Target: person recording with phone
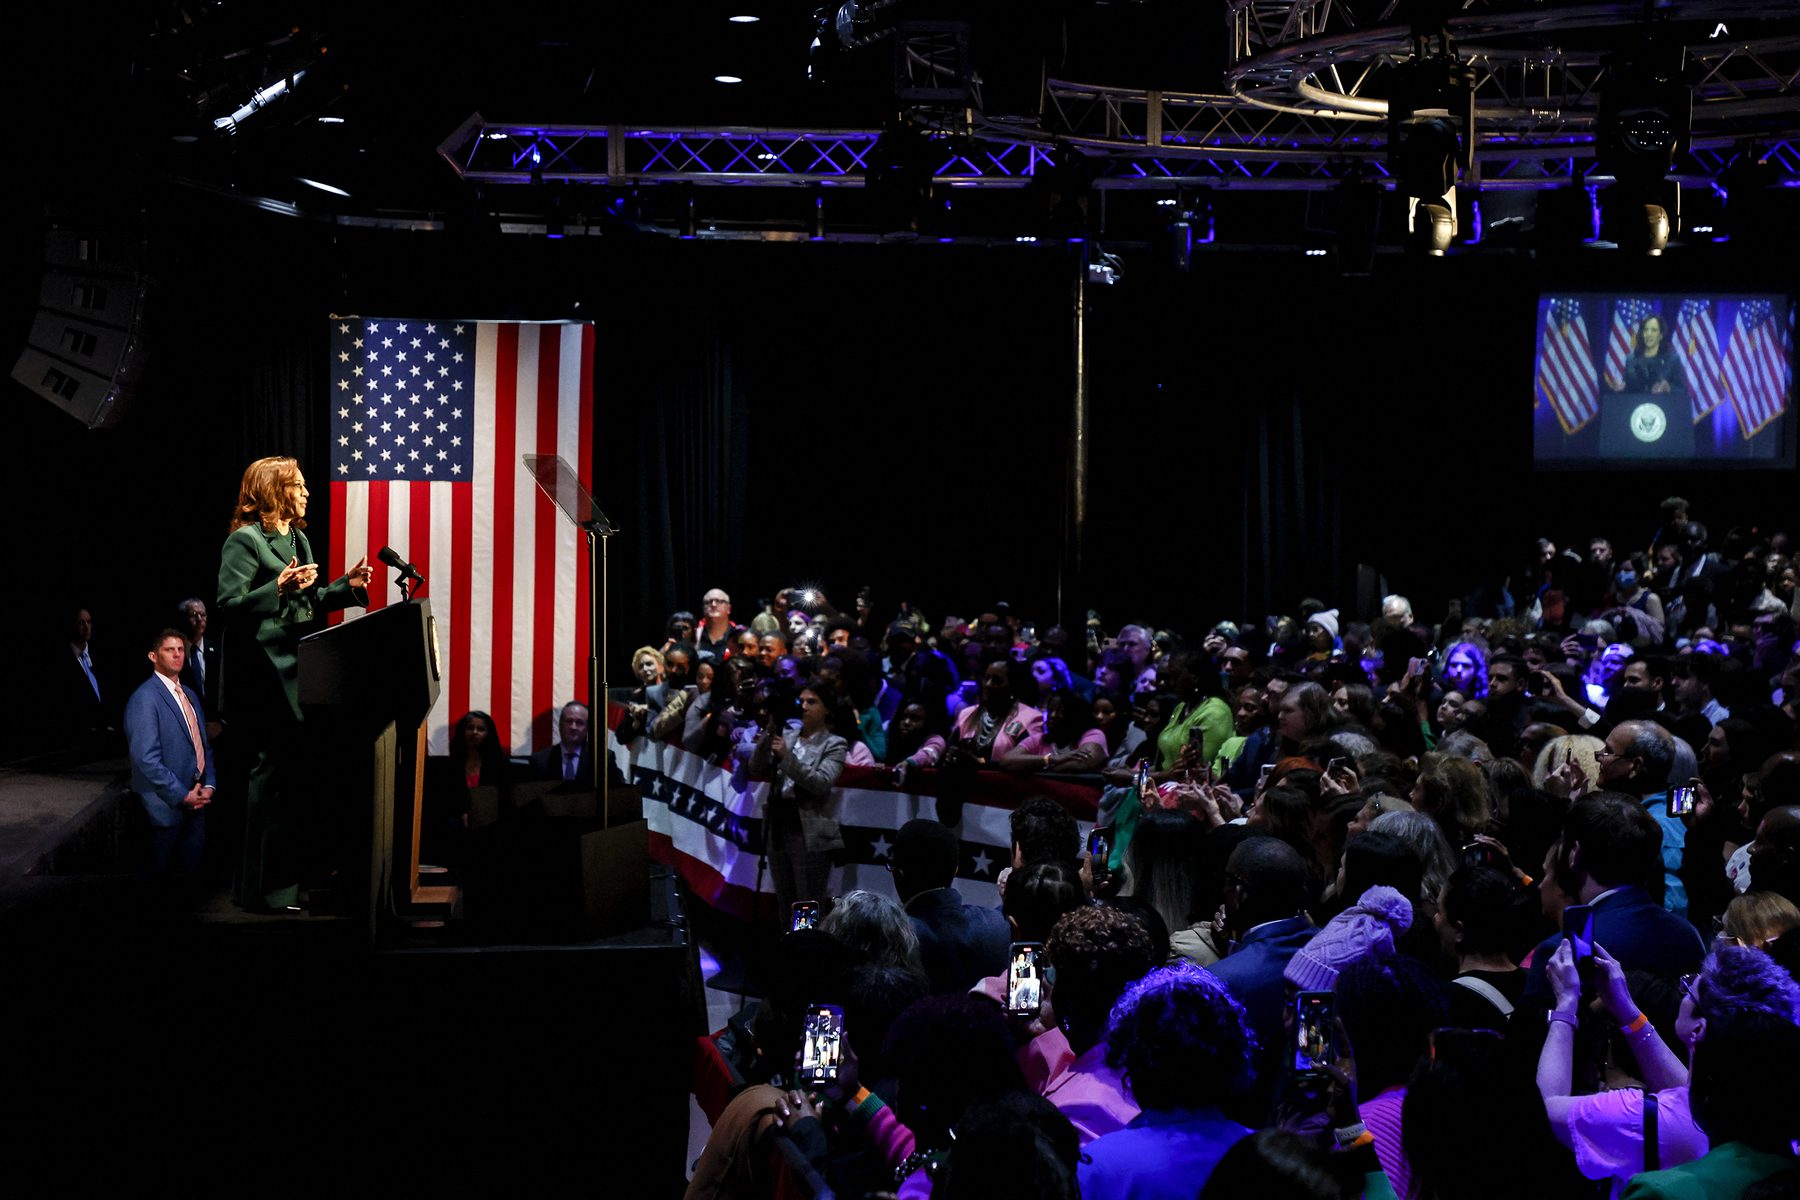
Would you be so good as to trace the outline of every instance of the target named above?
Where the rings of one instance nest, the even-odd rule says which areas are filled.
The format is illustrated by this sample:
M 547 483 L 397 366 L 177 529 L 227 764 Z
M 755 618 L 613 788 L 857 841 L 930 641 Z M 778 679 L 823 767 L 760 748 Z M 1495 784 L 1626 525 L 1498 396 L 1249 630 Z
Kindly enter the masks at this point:
M 796 702 L 796 716 L 785 721 L 770 718 L 756 746 L 749 769 L 756 774 L 773 771 L 766 804 L 768 859 L 777 896 L 777 913 L 787 914 L 796 900 L 821 898 L 825 893 L 834 852 L 844 847 L 841 829 L 828 807 L 829 794 L 843 770 L 848 742 L 831 730 L 835 722 L 854 721 L 847 711 L 834 712 L 823 698 L 836 692 L 821 682 L 802 687 Z
M 297 674 L 299 639 L 316 618 L 328 612 L 368 603 L 373 571 L 366 553 L 345 575 L 324 586 L 304 529 L 309 493 L 296 460 L 275 455 L 254 461 L 244 472 L 221 557 L 217 599 L 226 624 L 220 668 L 220 708 L 249 746 L 251 761 L 245 817 L 246 839 L 237 903 L 253 912 L 286 912 L 296 908 L 302 871 L 299 827 L 306 817 L 302 798 L 309 793 Z
M 1549 961 L 1549 976 L 1556 997 L 1550 1027 L 1537 1067 L 1537 1083 L 1555 1138 L 1574 1152 L 1576 1165 L 1586 1178 L 1610 1183 L 1615 1196 L 1634 1175 L 1690 1163 L 1705 1155 L 1713 1142 L 1697 1121 L 1690 1088 L 1692 1069 L 1711 1026 L 1742 1013 L 1760 1014 L 1790 1023 L 1800 1022 L 1800 984 L 1764 954 L 1744 947 L 1725 946 L 1708 958 L 1702 970 L 1680 979 L 1679 1009 L 1670 1028 L 1676 1044 L 1673 1048 L 1634 999 L 1622 967 L 1599 943 L 1594 948 L 1596 1006 L 1618 1027 L 1642 1078 L 1643 1087 L 1612 1088 L 1589 1095 L 1573 1095 L 1573 1030 L 1585 1000 L 1572 943 L 1563 942 Z

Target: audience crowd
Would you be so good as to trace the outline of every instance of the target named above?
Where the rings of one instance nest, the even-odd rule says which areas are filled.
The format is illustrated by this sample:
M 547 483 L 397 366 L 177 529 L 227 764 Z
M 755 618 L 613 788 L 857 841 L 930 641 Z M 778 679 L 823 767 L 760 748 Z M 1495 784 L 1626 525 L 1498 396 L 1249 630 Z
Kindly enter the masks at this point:
M 669 740 L 745 778 L 766 779 L 769 874 L 781 903 L 819 902 L 823 920 L 770 942 L 763 997 L 710 1040 L 712 1133 L 688 1191 L 691 1197 L 804 1196 L 822 1180 L 838 1195 L 1116 1197 L 1597 1197 L 1767 1200 L 1800 1195 L 1800 932 L 1800 683 L 1795 566 L 1787 536 L 1740 528 L 1715 538 L 1673 498 L 1646 545 L 1539 543 L 1531 563 L 1478 588 L 1431 623 L 1398 594 L 1365 614 L 1309 598 L 1287 613 L 1164 629 L 1141 623 L 1041 629 L 1003 603 L 964 617 L 883 610 L 866 589 L 842 612 L 814 587 L 785 588 L 740 624 L 728 593 L 715 587 L 633 653 L 618 736 Z M 427 771 L 428 846 L 450 859 L 473 789 L 531 775 L 592 786 L 590 714 L 574 701 L 558 713 L 559 744 L 523 765 L 507 762 L 486 713 L 457 714 L 450 756 Z M 935 797 L 937 819 L 907 822 L 887 856 L 896 894 L 821 895 L 843 841 L 826 799 L 846 765 L 870 766 Z M 999 909 L 968 903 L 957 890 L 961 809 L 997 771 L 1083 779 L 1099 791 L 1093 814 L 1041 795 L 1017 805 Z M 173 743 L 205 759 L 217 725 L 180 714 L 211 711 L 206 608 L 195 600 L 150 650 L 165 655 Z M 80 610 L 45 707 L 90 733 L 116 724 L 123 693 Z M 801 1080 L 799 1054 L 821 1050 L 823 1008 L 841 1011 L 830 1073 Z
M 965 619 L 879 611 L 867 590 L 843 613 L 814 588 L 785 589 L 740 626 L 717 588 L 701 621 L 680 612 L 635 655 L 623 733 L 668 740 L 770 785 L 770 857 L 782 902 L 819 900 L 825 919 L 771 943 L 767 994 L 708 1042 L 712 1135 L 695 1168 L 690 1197 L 802 1196 L 822 1184 L 838 1195 L 1128 1197 L 1745 1197 L 1799 1196 L 1800 958 L 1800 651 L 1788 539 L 1740 529 L 1717 541 L 1673 499 L 1646 548 L 1540 543 L 1533 563 L 1427 623 L 1397 594 L 1366 615 L 1306 599 L 1290 614 L 1171 630 L 1140 624 L 1040 630 L 1002 604 Z M 825 799 L 845 764 L 872 766 L 937 797 L 937 818 L 906 823 L 888 856 L 897 895 L 820 896 L 837 834 Z M 1099 789 L 1097 814 L 1039 795 L 1016 806 L 998 910 L 967 903 L 956 887 L 961 802 L 982 795 L 990 770 L 1080 777 Z M 821 1047 L 813 1021 L 830 1007 L 842 1012 L 835 1078 L 800 1077 Z M 1076 816 L 1097 818 L 1086 845 Z

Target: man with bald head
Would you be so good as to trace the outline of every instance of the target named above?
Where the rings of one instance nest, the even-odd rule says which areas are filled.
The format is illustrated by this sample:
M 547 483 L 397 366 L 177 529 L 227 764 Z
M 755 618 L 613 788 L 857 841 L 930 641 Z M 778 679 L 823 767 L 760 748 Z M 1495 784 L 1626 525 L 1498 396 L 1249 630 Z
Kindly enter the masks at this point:
M 1684 854 L 1686 827 L 1680 817 L 1671 817 L 1667 811 L 1667 790 L 1676 755 L 1675 739 L 1666 729 L 1652 721 L 1634 720 L 1620 723 L 1610 732 L 1603 747 L 1595 754 L 1598 771 L 1597 789 L 1630 795 L 1651 816 L 1662 832 L 1662 856 L 1665 869 L 1664 908 L 1685 918 L 1688 905 L 1685 885 L 1679 875 Z

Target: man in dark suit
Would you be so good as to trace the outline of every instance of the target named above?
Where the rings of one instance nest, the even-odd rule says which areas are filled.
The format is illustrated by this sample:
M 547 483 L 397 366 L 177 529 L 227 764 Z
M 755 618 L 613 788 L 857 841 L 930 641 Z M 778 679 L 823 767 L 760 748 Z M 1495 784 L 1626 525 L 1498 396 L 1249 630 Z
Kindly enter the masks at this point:
M 997 975 L 1006 969 L 1011 937 L 1010 925 L 997 909 L 967 905 L 953 886 L 962 849 L 955 832 L 937 821 L 915 819 L 904 824 L 896 835 L 891 861 L 894 886 L 918 934 L 922 962 L 934 993 L 964 992 L 986 977 Z
M 1627 970 L 1644 970 L 1672 979 L 1700 969 L 1707 947 L 1692 924 L 1666 909 L 1651 893 L 1663 875 L 1663 832 L 1656 819 L 1631 796 L 1618 792 L 1601 792 L 1585 796 L 1570 806 L 1559 841 L 1552 848 L 1546 885 L 1558 887 L 1575 902 L 1592 907 L 1594 940 Z M 1552 999 L 1545 966 L 1564 936 L 1560 932 L 1545 939 L 1534 952 L 1522 1003 L 1544 1009 Z
M 1272 1106 L 1288 1040 L 1284 1034 L 1285 986 L 1283 974 L 1292 958 L 1318 932 L 1304 911 L 1311 899 L 1312 886 L 1310 869 L 1297 850 L 1283 840 L 1269 836 L 1252 836 L 1239 843 L 1227 861 L 1223 898 L 1226 930 L 1233 945 L 1228 955 L 1205 968 L 1222 980 L 1243 1007 L 1258 1044 L 1254 1087 L 1241 1112 L 1263 1119 Z
M 196 596 L 182 601 L 178 607 L 179 620 L 175 626 L 185 632 L 187 644 L 186 660 L 181 677 L 182 682 L 200 697 L 205 712 L 215 715 L 206 722 L 208 738 L 216 738 L 221 731 L 221 726 L 216 717 L 218 711 L 217 690 L 218 637 L 216 632 L 209 632 L 209 615 L 205 602 Z
M 52 734 L 71 743 L 87 739 L 110 724 L 109 712 L 116 712 L 116 701 L 110 695 L 109 680 L 97 669 L 90 646 L 94 625 L 90 610 L 79 606 L 68 613 L 67 642 L 58 644 L 52 652 L 47 684 L 45 710 L 38 717 Z
M 529 761 L 532 778 L 544 780 L 560 780 L 591 789 L 594 784 L 592 749 L 588 737 L 591 713 L 585 704 L 572 700 L 563 706 L 558 717 L 559 742 L 532 755 Z
M 125 707 L 125 723 L 133 787 L 151 824 L 151 847 L 148 868 L 154 875 L 174 871 L 190 875 L 198 870 L 204 838 L 204 811 L 213 799 L 216 775 L 198 695 L 179 681 L 188 642 L 182 630 L 166 629 L 159 634 L 148 655 L 154 673 L 132 693 Z

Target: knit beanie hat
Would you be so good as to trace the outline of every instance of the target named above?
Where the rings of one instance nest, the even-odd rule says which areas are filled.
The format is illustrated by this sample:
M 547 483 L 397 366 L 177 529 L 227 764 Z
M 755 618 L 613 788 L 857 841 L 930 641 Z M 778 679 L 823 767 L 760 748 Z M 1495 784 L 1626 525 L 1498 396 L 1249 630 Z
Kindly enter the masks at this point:
M 1303 991 L 1332 991 L 1341 970 L 1365 958 L 1386 958 L 1396 954 L 1395 942 L 1410 929 L 1414 914 L 1410 902 L 1392 887 L 1378 886 L 1368 889 L 1355 905 L 1336 916 L 1296 953 L 1284 972 L 1284 978 Z
M 1334 640 L 1339 636 L 1339 610 L 1334 608 L 1318 612 L 1309 619 L 1311 623 L 1315 623 L 1325 629 Z

